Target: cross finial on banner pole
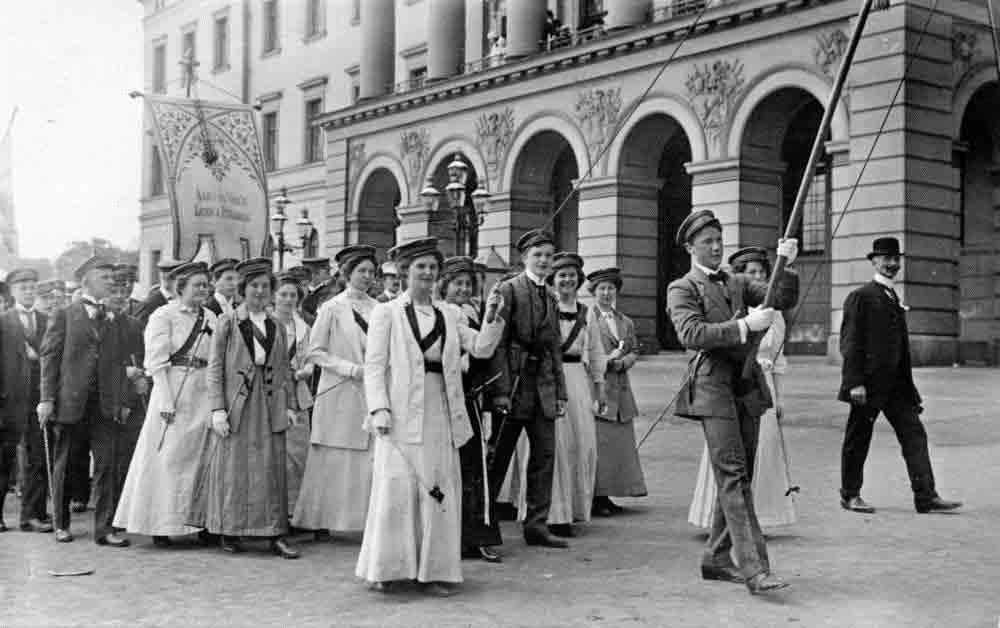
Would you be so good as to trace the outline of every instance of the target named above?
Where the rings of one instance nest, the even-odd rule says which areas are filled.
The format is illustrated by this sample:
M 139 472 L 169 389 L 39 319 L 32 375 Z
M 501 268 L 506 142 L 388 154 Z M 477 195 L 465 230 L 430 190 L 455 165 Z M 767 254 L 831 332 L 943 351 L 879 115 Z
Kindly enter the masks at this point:
M 183 67 L 184 79 L 186 86 L 186 97 L 190 99 L 193 84 L 196 80 L 195 69 L 201 64 L 195 60 L 193 49 L 188 48 L 179 64 Z

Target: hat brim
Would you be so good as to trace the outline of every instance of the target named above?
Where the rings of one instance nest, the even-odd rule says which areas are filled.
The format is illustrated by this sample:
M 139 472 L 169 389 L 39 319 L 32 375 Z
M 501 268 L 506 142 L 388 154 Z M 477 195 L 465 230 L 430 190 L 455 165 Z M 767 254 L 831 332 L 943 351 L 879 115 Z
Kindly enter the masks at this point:
M 893 256 L 905 257 L 904 252 L 872 251 L 866 256 L 869 261 L 875 257 L 880 255 Z

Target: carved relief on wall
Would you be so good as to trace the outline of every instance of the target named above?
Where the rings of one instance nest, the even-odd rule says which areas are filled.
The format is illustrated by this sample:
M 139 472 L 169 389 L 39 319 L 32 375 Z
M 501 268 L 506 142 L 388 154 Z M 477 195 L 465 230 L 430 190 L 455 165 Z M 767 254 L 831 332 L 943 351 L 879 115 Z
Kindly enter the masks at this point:
M 829 76 L 834 76 L 849 42 L 848 36 L 841 30 L 837 29 L 817 36 L 813 52 L 816 65 L 820 67 L 823 72 Z
M 611 137 L 619 118 L 623 102 L 620 87 L 590 89 L 579 92 L 575 108 L 575 115 L 582 129 L 592 162 L 597 160 L 598 156 Z
M 415 190 L 419 188 L 421 184 L 419 177 L 430 150 L 430 132 L 425 128 L 405 131 L 401 134 L 400 147 L 400 152 L 407 170 L 409 183 Z
M 970 29 L 956 26 L 953 30 L 952 37 L 952 45 L 953 79 L 955 84 L 958 84 L 973 64 L 979 52 L 978 47 L 978 37 L 977 33 Z
M 491 185 L 496 185 L 500 170 L 511 142 L 514 130 L 514 114 L 512 108 L 508 107 L 500 111 L 484 113 L 476 120 L 477 145 L 483 154 L 485 159 Z
M 351 140 L 348 153 L 348 166 L 349 176 L 356 176 L 360 171 L 361 166 L 364 163 L 366 151 L 365 142 L 356 140 Z
M 708 140 L 717 146 L 726 127 L 730 121 L 735 105 L 743 91 L 745 86 L 745 79 L 743 73 L 744 65 L 737 59 L 730 60 L 718 60 L 700 67 L 696 64 L 693 71 L 687 77 L 685 85 L 689 99 L 702 124 Z

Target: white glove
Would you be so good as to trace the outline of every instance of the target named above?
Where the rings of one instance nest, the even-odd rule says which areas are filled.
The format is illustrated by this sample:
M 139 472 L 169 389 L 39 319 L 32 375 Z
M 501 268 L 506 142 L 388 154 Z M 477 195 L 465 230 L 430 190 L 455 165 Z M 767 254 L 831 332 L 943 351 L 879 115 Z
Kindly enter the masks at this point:
M 771 308 L 752 309 L 743 320 L 744 320 L 749 330 L 755 332 L 766 331 L 771 325 L 775 315 L 775 310 Z
M 230 426 L 228 420 L 228 413 L 224 410 L 216 410 L 212 412 L 212 429 L 219 437 L 226 438 L 230 432 Z
M 777 254 L 786 258 L 787 260 L 787 265 L 791 265 L 797 257 L 798 251 L 798 240 L 794 238 L 785 239 L 783 238 L 779 240 L 777 248 Z

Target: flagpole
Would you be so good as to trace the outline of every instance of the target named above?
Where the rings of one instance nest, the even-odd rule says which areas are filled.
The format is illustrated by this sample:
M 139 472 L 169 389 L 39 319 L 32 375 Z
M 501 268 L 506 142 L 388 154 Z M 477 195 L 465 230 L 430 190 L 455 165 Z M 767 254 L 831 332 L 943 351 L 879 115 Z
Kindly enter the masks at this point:
M 1 141 L 0 139 L 0 144 L 7 140 L 9 136 L 13 126 L 16 116 L 19 110 L 19 106 L 15 106 L 10 116 L 9 121 L 7 125 L 4 133 Z

